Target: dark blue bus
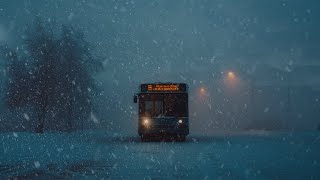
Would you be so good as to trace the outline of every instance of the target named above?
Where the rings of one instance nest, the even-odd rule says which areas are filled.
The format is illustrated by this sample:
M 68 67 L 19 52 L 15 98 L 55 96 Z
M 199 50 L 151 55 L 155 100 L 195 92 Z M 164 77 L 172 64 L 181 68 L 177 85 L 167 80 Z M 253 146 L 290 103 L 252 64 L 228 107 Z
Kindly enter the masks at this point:
M 188 88 L 187 84 L 181 83 L 152 83 L 148 84 L 140 84 L 140 92 L 134 96 L 134 102 L 138 104 L 138 113 L 139 117 L 138 132 L 142 140 L 145 140 L 152 137 L 156 137 L 165 138 L 167 137 L 174 138 L 179 141 L 184 141 L 186 137 L 189 133 L 189 126 L 188 103 Z

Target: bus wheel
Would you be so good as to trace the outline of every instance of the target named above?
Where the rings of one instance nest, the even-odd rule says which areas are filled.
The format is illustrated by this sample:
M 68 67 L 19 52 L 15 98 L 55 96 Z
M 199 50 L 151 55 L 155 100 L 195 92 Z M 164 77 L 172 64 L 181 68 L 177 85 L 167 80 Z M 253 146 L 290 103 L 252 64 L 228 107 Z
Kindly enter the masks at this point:
M 149 136 L 147 135 L 141 135 L 141 141 L 146 142 L 149 140 Z
M 184 142 L 186 140 L 186 136 L 182 135 L 178 135 L 176 139 L 177 139 L 178 142 Z

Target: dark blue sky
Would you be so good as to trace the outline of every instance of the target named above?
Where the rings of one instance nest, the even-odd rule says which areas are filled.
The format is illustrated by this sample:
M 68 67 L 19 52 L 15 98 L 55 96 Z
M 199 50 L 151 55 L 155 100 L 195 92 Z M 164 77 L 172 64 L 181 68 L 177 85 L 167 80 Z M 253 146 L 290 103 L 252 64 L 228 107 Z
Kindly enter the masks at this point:
M 150 58 L 159 61 L 177 61 L 183 63 L 188 59 L 195 61 L 201 57 L 207 60 L 214 56 L 223 61 L 232 63 L 236 60 L 247 62 L 262 61 L 269 64 L 282 66 L 291 60 L 298 64 L 306 64 L 317 61 L 319 56 L 320 24 L 317 19 L 320 15 L 320 3 L 315 0 L 308 0 L 304 1 L 294 0 L 287 1 L 281 0 L 258 1 L 252 0 L 238 1 L 234 0 L 194 1 L 117 1 L 52 1 L 9 0 L 1 1 L 0 8 L 0 36 L 1 40 L 7 40 L 13 44 L 21 38 L 16 36 L 16 30 L 27 23 L 37 14 L 41 14 L 47 20 L 55 18 L 61 23 L 71 23 L 83 27 L 86 31 L 89 41 L 96 44 L 101 53 L 116 58 L 120 58 L 127 65 L 128 61 L 123 52 L 130 53 L 143 59 Z

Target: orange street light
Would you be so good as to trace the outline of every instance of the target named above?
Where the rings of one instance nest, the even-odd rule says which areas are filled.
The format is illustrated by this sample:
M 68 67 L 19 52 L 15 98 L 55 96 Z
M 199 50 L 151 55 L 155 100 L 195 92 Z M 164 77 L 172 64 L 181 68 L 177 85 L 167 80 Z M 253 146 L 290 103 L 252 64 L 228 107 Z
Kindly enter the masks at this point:
M 206 87 L 200 87 L 199 92 L 199 97 L 203 97 L 202 98 L 207 96 L 207 91 Z
M 201 86 L 200 91 L 203 95 L 204 94 L 206 90 L 204 89 L 206 88 L 202 87 Z
M 234 72 L 233 71 L 229 71 L 228 74 L 228 78 L 231 79 L 235 79 L 235 77 L 236 77 Z
M 233 89 L 238 85 L 239 85 L 238 82 L 239 84 L 239 80 L 235 72 L 233 71 L 227 71 L 225 76 L 224 79 L 224 83 L 229 87 Z

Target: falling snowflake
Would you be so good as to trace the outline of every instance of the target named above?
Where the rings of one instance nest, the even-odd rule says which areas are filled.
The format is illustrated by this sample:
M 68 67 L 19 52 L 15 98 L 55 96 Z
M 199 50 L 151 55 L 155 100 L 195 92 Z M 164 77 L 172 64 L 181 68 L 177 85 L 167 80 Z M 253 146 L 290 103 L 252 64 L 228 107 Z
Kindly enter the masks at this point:
M 35 161 L 34 164 L 36 168 L 39 168 L 40 167 L 40 163 L 37 161 Z

